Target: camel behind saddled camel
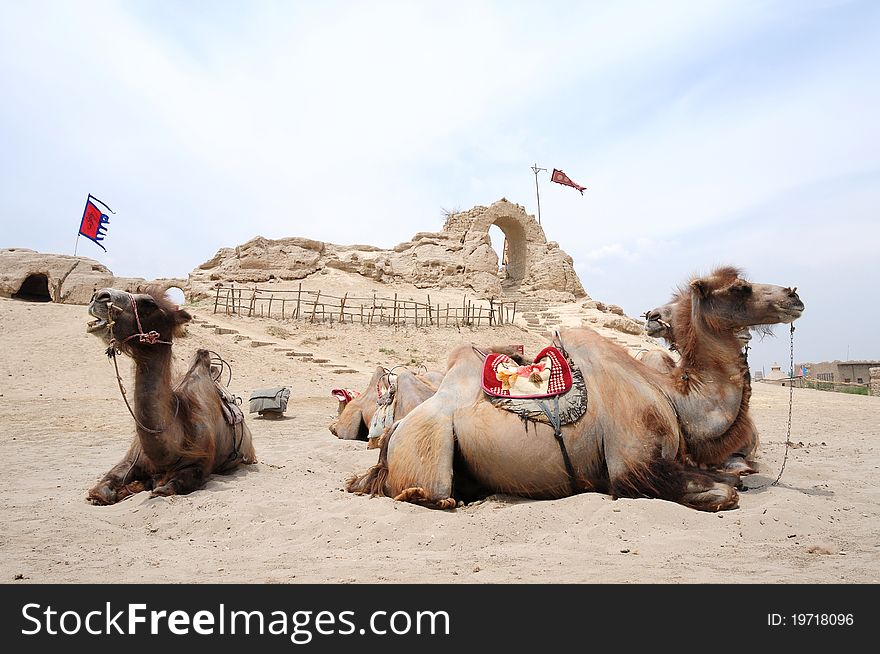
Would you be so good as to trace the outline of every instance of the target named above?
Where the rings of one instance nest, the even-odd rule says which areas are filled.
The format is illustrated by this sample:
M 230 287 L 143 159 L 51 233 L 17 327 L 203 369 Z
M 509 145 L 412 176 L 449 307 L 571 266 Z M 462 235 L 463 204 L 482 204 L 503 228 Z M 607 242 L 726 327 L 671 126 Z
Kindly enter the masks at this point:
M 339 400 L 337 419 L 330 424 L 329 430 L 340 439 L 367 441 L 373 419 L 379 407 L 380 389 L 386 389 L 393 373 L 395 380 L 395 402 L 393 408 L 393 421 L 399 420 L 435 393 L 443 377 L 443 373 L 432 371 L 421 373 L 414 373 L 406 369 L 397 368 L 395 373 L 379 365 L 374 372 L 365 390 L 359 396 L 347 399 L 336 389 L 333 393 Z
M 557 428 L 496 407 L 483 392 L 483 357 L 471 346 L 458 347 L 450 354 L 446 373 L 438 391 L 396 424 L 384 441 L 377 464 L 364 474 L 350 479 L 346 487 L 350 492 L 383 495 L 436 508 L 455 507 L 457 489 L 473 482 L 485 492 L 503 492 L 535 498 L 556 498 L 586 491 L 606 492 L 615 497 L 650 497 L 671 500 L 696 509 L 713 511 L 736 508 L 738 477 L 700 468 L 717 466 L 748 442 L 748 430 L 732 429 L 741 404 L 744 387 L 743 360 L 735 331 L 748 326 L 791 322 L 800 316 L 804 307 L 794 289 L 747 282 L 735 268 L 721 268 L 706 277 L 694 279 L 680 293 L 681 311 L 676 311 L 672 326 L 678 339 L 680 358 L 672 375 L 659 372 L 634 359 L 624 349 L 588 328 L 562 330 L 560 344 L 582 375 L 586 393 L 586 412 L 569 424 Z
M 750 431 L 751 436 L 740 450 L 730 455 L 719 467 L 724 472 L 740 475 L 747 475 L 757 472 L 755 463 L 749 460 L 756 454 L 759 442 L 758 431 L 749 413 L 749 404 L 751 396 L 751 377 L 744 348 L 743 353 L 744 385 L 739 411 L 730 430 Z M 671 301 L 645 313 L 646 322 L 645 329 L 647 336 L 665 339 L 671 352 L 677 350 L 676 338 L 673 326 L 675 322 L 675 312 L 680 309 L 682 295 L 679 291 Z M 638 358 L 645 364 L 662 372 L 671 374 L 675 369 L 675 361 L 668 353 L 658 350 L 644 351 Z M 750 328 L 743 328 L 734 332 L 742 347 L 747 349 L 752 337 Z
M 134 407 L 130 407 L 136 424 L 136 435 L 126 455 L 88 492 L 88 499 L 95 504 L 113 504 L 141 490 L 151 490 L 153 496 L 185 494 L 202 487 L 211 473 L 226 473 L 243 464 L 256 463 L 256 457 L 251 434 L 238 407 L 224 409 L 221 393 L 212 376 L 210 352 L 198 350 L 191 367 L 179 381 L 172 385 L 172 341 L 184 324 L 191 320 L 190 314 L 170 301 L 161 287 L 150 287 L 143 293 L 133 294 L 109 288 L 102 289 L 95 293 L 89 306 L 89 314 L 96 319 L 88 326 L 88 331 L 100 337 L 109 346 L 107 352 L 113 358 L 118 350 L 131 357 L 135 364 Z

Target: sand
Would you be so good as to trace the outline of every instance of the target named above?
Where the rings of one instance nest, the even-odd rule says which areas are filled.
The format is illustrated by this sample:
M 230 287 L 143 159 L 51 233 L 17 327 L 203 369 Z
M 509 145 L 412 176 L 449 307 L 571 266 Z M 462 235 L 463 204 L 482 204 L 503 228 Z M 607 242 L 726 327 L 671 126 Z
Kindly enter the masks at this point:
M 217 351 L 233 365 L 232 391 L 246 399 L 254 388 L 284 384 L 294 388 L 284 420 L 248 417 L 260 462 L 227 476 L 213 476 L 204 488 L 185 496 L 152 499 L 144 492 L 111 507 L 87 504 L 86 491 L 124 455 L 134 428 L 99 339 L 85 333 L 86 307 L 0 300 L 0 454 L 6 462 L 0 475 L 0 580 L 4 583 L 228 582 L 627 583 L 631 582 L 876 583 L 880 577 L 880 490 L 878 486 L 880 399 L 795 388 L 791 448 L 780 484 L 742 493 L 739 509 L 718 514 L 702 513 L 662 500 L 614 500 L 602 494 L 584 494 L 551 502 L 498 496 L 452 511 L 434 511 L 384 498 L 360 497 L 341 490 L 346 477 L 375 463 L 377 454 L 363 443 L 337 440 L 327 429 L 337 410 L 329 389 L 339 386 L 363 388 L 376 365 L 419 364 L 441 369 L 450 348 L 458 342 L 522 342 L 534 353 L 545 341 L 509 325 L 502 330 L 402 329 L 282 324 L 276 321 L 214 316 L 206 304 L 192 307 L 198 320 L 173 347 L 181 369 L 199 346 Z M 789 389 L 755 383 L 751 410 L 761 434 L 760 473 L 748 479 L 749 486 L 770 484 L 779 471 L 785 449 Z M 309 352 L 335 366 L 285 355 L 290 350 Z M 127 387 L 132 388 L 130 364 L 120 361 Z M 237 329 L 239 334 L 217 335 L 213 325 Z M 275 343 L 261 347 L 250 346 L 253 340 Z

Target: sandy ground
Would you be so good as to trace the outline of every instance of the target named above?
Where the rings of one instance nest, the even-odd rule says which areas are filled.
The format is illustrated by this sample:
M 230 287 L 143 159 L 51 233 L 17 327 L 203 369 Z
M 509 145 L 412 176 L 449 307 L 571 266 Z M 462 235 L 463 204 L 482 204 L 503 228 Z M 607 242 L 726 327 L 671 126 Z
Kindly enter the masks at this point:
M 192 308 L 199 321 L 173 346 L 182 369 L 198 346 L 219 351 L 233 366 L 232 391 L 246 399 L 254 388 L 284 384 L 295 388 L 284 420 L 249 419 L 260 463 L 227 476 L 214 476 L 204 488 L 186 496 L 150 499 L 144 492 L 112 507 L 87 504 L 86 491 L 124 454 L 134 429 L 99 339 L 85 333 L 86 307 L 0 300 L 0 454 L 7 462 L 1 473 L 0 581 L 4 583 L 149 582 L 591 582 L 876 583 L 880 578 L 880 489 L 878 485 L 880 398 L 795 389 L 792 440 L 803 445 L 790 450 L 781 484 L 741 494 L 740 509 L 719 514 L 702 513 L 660 500 L 613 500 L 601 494 L 585 494 L 556 501 L 532 501 L 500 496 L 447 513 L 343 492 L 344 479 L 374 464 L 377 454 L 362 443 L 339 441 L 326 430 L 337 409 L 329 390 L 337 386 L 363 388 L 376 364 L 423 363 L 430 368 L 442 368 L 447 351 L 457 342 L 522 342 L 534 353 L 544 341 L 510 326 L 500 332 L 334 326 L 330 328 L 213 316 L 205 305 Z M 751 407 L 762 438 L 762 473 L 748 479 L 751 486 L 767 484 L 775 478 L 783 459 L 789 390 L 755 383 Z M 290 349 L 330 360 L 323 364 L 285 355 Z M 231 327 L 240 335 L 217 335 L 212 325 Z M 123 377 L 131 388 L 130 365 L 122 360 Z M 253 340 L 274 342 L 262 347 L 250 346 Z

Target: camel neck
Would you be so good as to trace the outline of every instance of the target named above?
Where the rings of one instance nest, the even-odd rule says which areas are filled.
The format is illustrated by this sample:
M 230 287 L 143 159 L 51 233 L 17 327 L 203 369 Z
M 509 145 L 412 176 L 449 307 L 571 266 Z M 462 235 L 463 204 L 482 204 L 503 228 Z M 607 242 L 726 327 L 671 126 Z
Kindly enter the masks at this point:
M 740 411 L 745 383 L 742 356 L 737 342 L 724 339 L 705 338 L 691 352 L 683 353 L 681 361 L 673 374 L 676 382 L 671 398 L 681 419 L 682 426 L 689 440 L 708 440 L 718 438 L 727 432 L 736 420 Z
M 146 429 L 137 426 L 137 432 L 142 448 L 149 458 L 157 463 L 168 464 L 172 458 L 171 449 L 167 444 L 166 430 L 172 422 L 174 410 L 174 403 L 170 381 L 171 365 L 171 347 L 159 345 L 150 350 L 149 356 L 136 359 L 135 378 L 135 395 L 134 412 L 138 422 Z M 146 430 L 162 430 L 159 434 Z

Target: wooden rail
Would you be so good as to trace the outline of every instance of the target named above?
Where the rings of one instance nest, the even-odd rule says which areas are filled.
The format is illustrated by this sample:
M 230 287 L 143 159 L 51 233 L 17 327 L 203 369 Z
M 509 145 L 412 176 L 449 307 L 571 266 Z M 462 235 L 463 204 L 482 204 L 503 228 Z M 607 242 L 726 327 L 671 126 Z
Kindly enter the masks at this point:
M 516 302 L 507 303 L 493 299 L 481 302 L 463 296 L 461 305 L 432 303 L 429 294 L 426 302 L 399 298 L 396 292 L 393 298 L 378 297 L 375 293 L 370 297 L 358 297 L 346 293 L 341 297 L 324 293 L 320 290 L 303 289 L 301 283 L 296 290 L 262 289 L 256 286 L 238 286 L 232 284 L 217 286 L 213 313 L 221 312 L 231 315 L 253 316 L 325 323 L 356 323 L 370 325 L 376 324 L 397 326 L 402 325 L 449 327 L 474 326 L 493 326 L 513 323 L 516 313 Z

